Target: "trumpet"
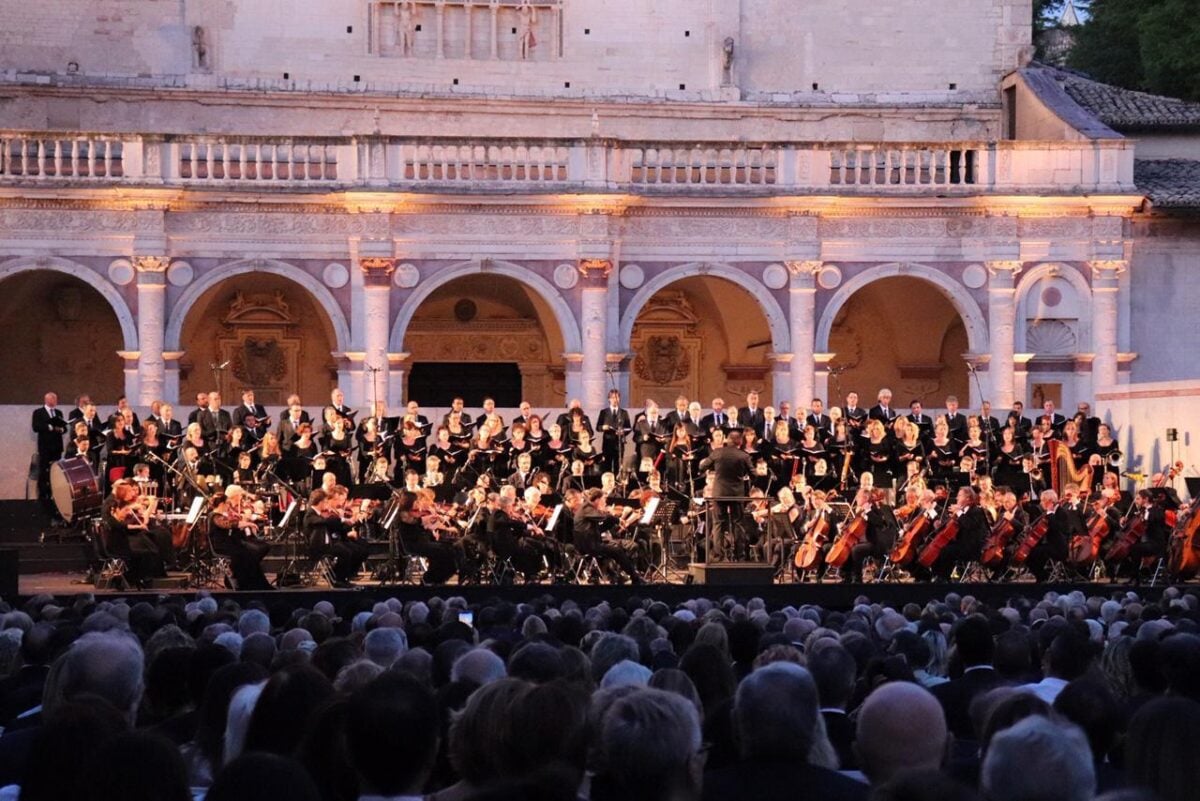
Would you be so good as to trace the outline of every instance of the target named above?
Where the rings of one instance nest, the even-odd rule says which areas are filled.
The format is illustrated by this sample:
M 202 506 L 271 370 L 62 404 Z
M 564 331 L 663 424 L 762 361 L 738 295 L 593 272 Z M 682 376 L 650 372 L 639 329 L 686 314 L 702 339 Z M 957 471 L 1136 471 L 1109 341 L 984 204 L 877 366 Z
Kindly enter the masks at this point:
M 1123 456 L 1122 452 L 1118 450 L 1114 450 L 1108 454 L 1106 458 L 1108 467 L 1113 469 L 1119 471 L 1123 460 Z

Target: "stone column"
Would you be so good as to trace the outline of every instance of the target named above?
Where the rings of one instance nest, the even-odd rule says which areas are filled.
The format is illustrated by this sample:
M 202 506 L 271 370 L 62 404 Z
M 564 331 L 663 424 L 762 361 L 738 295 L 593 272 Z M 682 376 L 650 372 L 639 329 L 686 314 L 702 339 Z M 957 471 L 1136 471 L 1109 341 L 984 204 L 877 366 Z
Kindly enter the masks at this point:
M 823 265 L 822 261 L 791 261 L 786 263 L 790 273 L 789 308 L 790 337 L 792 350 L 790 392 L 784 393 L 781 388 L 776 390 L 777 399 L 790 399 L 794 413 L 808 408 L 815 394 L 815 302 L 816 288 L 815 277 Z
M 990 274 L 988 289 L 988 299 L 990 358 L 988 366 L 992 407 L 1006 413 L 1012 406 L 1014 398 L 1014 344 L 1016 317 L 1015 302 L 1015 278 L 1024 265 L 1019 261 L 993 261 L 986 264 Z
M 606 399 L 608 277 L 612 269 L 612 261 L 605 259 L 580 259 L 579 269 L 582 276 L 581 325 L 582 352 L 581 371 L 581 390 L 584 409 L 591 414 L 604 407 Z
M 1092 380 L 1093 394 L 1097 388 L 1114 386 L 1118 381 L 1118 308 L 1119 276 L 1127 267 L 1127 262 L 1123 260 L 1090 261 L 1092 273 L 1092 330 L 1094 359 L 1092 367 Z
M 138 321 L 137 396 L 129 400 L 147 408 L 153 401 L 164 399 L 166 394 L 164 353 L 166 273 L 170 261 L 168 257 L 155 255 L 133 256 L 131 261 L 137 272 Z
M 363 341 L 364 355 L 362 375 L 362 405 L 368 406 L 375 398 L 389 404 L 389 374 L 390 300 L 391 277 L 395 267 L 395 259 L 386 257 L 363 257 L 358 260 L 363 273 Z

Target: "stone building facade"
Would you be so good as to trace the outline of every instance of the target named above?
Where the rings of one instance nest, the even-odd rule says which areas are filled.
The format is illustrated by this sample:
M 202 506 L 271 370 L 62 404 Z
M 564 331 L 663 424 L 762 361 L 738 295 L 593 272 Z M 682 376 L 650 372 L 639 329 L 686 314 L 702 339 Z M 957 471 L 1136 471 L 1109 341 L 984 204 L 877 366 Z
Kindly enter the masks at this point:
M 252 384 L 270 404 L 295 388 L 315 404 L 337 383 L 353 403 L 406 400 L 410 379 L 426 388 L 460 364 L 515 365 L 516 390 L 542 408 L 577 398 L 594 411 L 614 386 L 632 403 L 763 389 L 771 399 L 797 402 L 886 386 L 937 409 L 947 395 L 1069 406 L 1134 382 L 1200 379 L 1200 364 L 1175 334 L 1189 329 L 1176 315 L 1200 300 L 1186 276 L 1200 247 L 1187 200 L 1159 204 L 1140 178 L 1157 169 L 1160 198 L 1178 197 L 1194 129 L 1114 126 L 1072 76 L 1030 64 L 1031 0 L 795 2 L 791 0 L 308 0 L 304 2 L 90 2 L 0 3 L 0 282 L 0 311 L 18 344 L 0 362 L 13 381 L 0 390 L 0 403 L 31 404 L 49 386 L 105 396 L 121 389 L 138 404 L 187 398 L 217 382 L 227 393 Z M 1180 170 L 1141 161 L 1142 136 L 1156 159 L 1183 161 Z

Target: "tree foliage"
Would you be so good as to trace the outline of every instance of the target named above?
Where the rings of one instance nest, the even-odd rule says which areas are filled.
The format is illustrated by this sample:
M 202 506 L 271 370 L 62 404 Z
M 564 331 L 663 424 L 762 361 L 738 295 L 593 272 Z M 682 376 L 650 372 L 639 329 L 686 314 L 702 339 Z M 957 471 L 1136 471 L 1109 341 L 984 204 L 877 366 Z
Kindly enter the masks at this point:
M 1193 0 L 1092 0 L 1088 21 L 1077 29 L 1075 43 L 1068 58 L 1069 65 L 1104 83 L 1192 100 L 1200 100 L 1200 5 Z

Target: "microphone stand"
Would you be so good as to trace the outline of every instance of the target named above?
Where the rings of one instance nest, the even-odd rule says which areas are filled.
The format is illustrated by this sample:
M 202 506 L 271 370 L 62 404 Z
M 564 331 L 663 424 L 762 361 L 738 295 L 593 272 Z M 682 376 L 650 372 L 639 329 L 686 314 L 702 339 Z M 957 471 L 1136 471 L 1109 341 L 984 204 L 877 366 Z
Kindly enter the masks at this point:
M 973 364 L 968 361 L 966 363 L 970 375 L 974 378 L 976 387 L 979 394 L 981 406 L 981 418 L 980 422 L 981 432 L 986 424 L 988 431 L 983 439 L 985 448 L 985 458 L 987 462 L 986 475 L 991 476 L 992 467 L 990 449 L 990 438 L 991 434 L 990 417 L 986 421 L 982 419 L 982 403 L 984 398 L 980 380 L 978 377 L 977 370 Z

